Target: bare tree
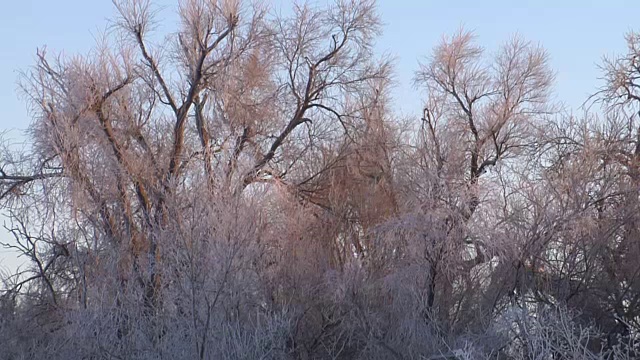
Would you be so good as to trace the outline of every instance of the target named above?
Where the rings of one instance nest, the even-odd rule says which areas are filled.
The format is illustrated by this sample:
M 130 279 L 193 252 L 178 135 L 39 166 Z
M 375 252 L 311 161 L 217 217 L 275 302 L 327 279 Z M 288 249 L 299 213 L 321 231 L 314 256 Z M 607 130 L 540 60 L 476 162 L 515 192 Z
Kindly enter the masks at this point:
M 0 330 L 5 358 L 171 359 L 604 359 L 637 357 L 640 301 L 638 202 L 640 186 L 638 104 L 638 35 L 627 35 L 628 53 L 603 62 L 605 86 L 590 99 L 604 106 L 578 117 L 557 112 L 549 96 L 554 77 L 544 49 L 515 36 L 489 57 L 471 34 L 462 30 L 442 40 L 416 72 L 415 85 L 426 92 L 425 107 L 416 119 L 403 119 L 393 112 L 392 61 L 373 50 L 382 25 L 373 0 L 339 0 L 325 7 L 309 3 L 294 4 L 290 15 L 274 14 L 264 3 L 235 0 L 183 0 L 178 3 L 179 22 L 175 33 L 157 34 L 158 7 L 149 0 L 116 0 L 112 26 L 89 54 L 67 57 L 38 50 L 35 65 L 20 78 L 33 120 L 27 133 L 29 145 L 18 149 L 5 138 L 0 149 L 0 204 L 11 239 L 1 245 L 18 251 L 29 263 L 14 274 L 1 274 Z

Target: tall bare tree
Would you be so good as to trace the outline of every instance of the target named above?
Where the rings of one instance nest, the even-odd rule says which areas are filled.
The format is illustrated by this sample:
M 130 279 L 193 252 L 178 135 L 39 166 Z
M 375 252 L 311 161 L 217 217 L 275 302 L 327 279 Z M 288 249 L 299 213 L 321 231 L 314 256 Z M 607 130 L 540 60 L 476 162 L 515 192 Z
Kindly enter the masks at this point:
M 15 274 L 2 274 L 0 293 L 0 335 L 4 358 L 177 359 L 633 359 L 638 353 L 640 278 L 638 235 L 639 138 L 638 35 L 627 35 L 628 53 L 604 61 L 605 85 L 592 99 L 603 106 L 576 117 L 557 112 L 550 96 L 553 77 L 547 54 L 540 46 L 514 36 L 489 57 L 470 32 L 461 31 L 442 39 L 416 71 L 415 85 L 425 93 L 425 107 L 411 120 L 394 113 L 392 61 L 373 50 L 382 25 L 373 0 L 339 0 L 326 6 L 297 2 L 287 15 L 273 12 L 265 3 L 236 0 L 183 0 L 178 3 L 178 27 L 173 33 L 157 34 L 158 7 L 149 0 L 116 0 L 114 24 L 90 53 L 69 57 L 38 51 L 35 65 L 21 76 L 21 83 L 33 120 L 27 133 L 30 145 L 18 150 L 6 138 L 0 150 L 0 204 L 11 239 L 3 245 L 17 250 L 29 263 Z

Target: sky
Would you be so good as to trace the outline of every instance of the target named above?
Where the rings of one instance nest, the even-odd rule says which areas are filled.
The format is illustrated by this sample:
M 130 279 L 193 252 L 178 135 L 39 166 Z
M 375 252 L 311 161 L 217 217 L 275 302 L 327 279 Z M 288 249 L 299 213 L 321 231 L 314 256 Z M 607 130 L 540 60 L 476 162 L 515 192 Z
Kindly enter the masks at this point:
M 395 105 L 398 111 L 406 115 L 417 116 L 421 115 L 421 93 L 412 87 L 413 72 L 418 68 L 418 61 L 425 58 L 445 34 L 450 34 L 462 27 L 475 32 L 478 42 L 491 55 L 503 43 L 515 34 L 542 45 L 550 54 L 552 67 L 556 74 L 555 93 L 557 100 L 564 102 L 569 109 L 575 110 L 601 85 L 598 65 L 603 57 L 622 53 L 625 49 L 624 34 L 631 30 L 640 30 L 639 12 L 640 0 L 602 0 L 598 1 L 578 0 L 486 0 L 482 1 L 464 0 L 455 1 L 439 0 L 378 0 L 378 7 L 384 26 L 384 33 L 377 43 L 377 52 L 395 57 L 396 73 Z M 20 136 L 20 129 L 25 129 L 30 122 L 25 103 L 17 91 L 17 81 L 20 71 L 26 71 L 34 62 L 36 49 L 46 46 L 50 54 L 63 53 L 68 56 L 89 51 L 95 43 L 95 39 L 109 24 L 108 19 L 115 14 L 111 0 L 27 0 L 13 1 L 3 0 L 0 15 L 0 33 L 4 35 L 0 48 L 0 133 L 11 129 L 11 136 Z M 172 31 L 177 0 L 160 0 L 154 2 L 163 8 L 159 16 L 168 20 L 160 24 L 159 31 Z M 0 267 L 12 268 L 19 262 L 14 256 L 0 249 Z M 274 6 L 286 8 L 290 0 L 273 0 Z M 8 235 L 0 230 L 0 241 L 9 240 Z M 320 5 L 327 0 L 319 0 Z

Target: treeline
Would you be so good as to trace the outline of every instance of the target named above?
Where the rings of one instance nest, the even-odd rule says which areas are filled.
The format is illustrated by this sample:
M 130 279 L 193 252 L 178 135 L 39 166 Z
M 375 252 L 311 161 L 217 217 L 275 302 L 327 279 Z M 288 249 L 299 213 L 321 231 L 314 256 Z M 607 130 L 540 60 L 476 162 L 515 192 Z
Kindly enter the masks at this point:
M 0 359 L 635 359 L 640 351 L 640 34 L 627 34 L 628 53 L 602 62 L 603 87 L 586 101 L 590 106 L 582 115 L 568 115 L 550 97 L 555 76 L 544 48 L 515 36 L 493 54 L 485 52 L 465 30 L 444 38 L 415 71 L 415 88 L 425 93 L 424 107 L 409 119 L 399 117 L 392 107 L 393 63 L 372 50 L 381 27 L 374 0 L 339 0 L 331 6 L 295 5 L 289 15 L 276 15 L 264 5 L 236 0 L 181 0 L 179 28 L 165 35 L 154 34 L 156 6 L 147 0 L 115 0 L 118 15 L 111 29 L 89 54 L 66 57 L 38 52 L 36 64 L 21 77 L 20 87 L 30 106 L 29 146 L 22 150 L 6 145 L 0 149 L 0 207 L 13 238 L 3 245 L 20 253 L 29 263 L 16 274 L 2 274 L 0 292 Z

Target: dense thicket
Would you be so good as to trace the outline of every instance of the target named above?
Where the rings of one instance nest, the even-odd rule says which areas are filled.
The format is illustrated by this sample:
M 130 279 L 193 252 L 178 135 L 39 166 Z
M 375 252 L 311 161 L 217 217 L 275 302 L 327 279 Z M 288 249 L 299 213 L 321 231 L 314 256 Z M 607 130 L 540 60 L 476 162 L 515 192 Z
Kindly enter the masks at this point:
M 628 53 L 603 61 L 604 87 L 589 100 L 590 109 L 580 116 L 568 115 L 550 100 L 554 76 L 543 48 L 515 36 L 494 53 L 487 53 L 464 30 L 443 39 L 416 71 L 415 86 L 425 93 L 425 107 L 412 118 L 401 120 L 391 108 L 392 64 L 371 50 L 381 26 L 373 0 L 340 0 L 330 7 L 294 6 L 291 15 L 275 15 L 263 5 L 234 0 L 182 0 L 179 5 L 179 29 L 163 37 L 154 33 L 154 5 L 147 0 L 116 0 L 119 16 L 104 39 L 89 54 L 67 57 L 38 53 L 37 62 L 20 80 L 34 117 L 28 132 L 29 146 L 21 151 L 5 145 L 0 156 L 0 206 L 14 239 L 4 245 L 20 252 L 30 263 L 17 274 L 4 274 L 0 300 L 0 358 L 11 359 L 636 359 L 640 326 L 640 35 L 627 35 Z

